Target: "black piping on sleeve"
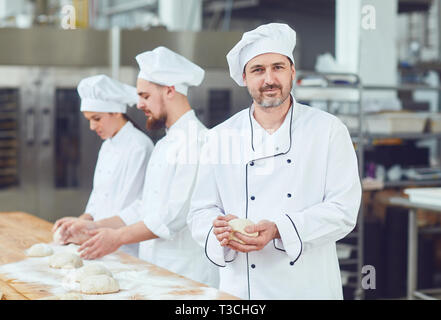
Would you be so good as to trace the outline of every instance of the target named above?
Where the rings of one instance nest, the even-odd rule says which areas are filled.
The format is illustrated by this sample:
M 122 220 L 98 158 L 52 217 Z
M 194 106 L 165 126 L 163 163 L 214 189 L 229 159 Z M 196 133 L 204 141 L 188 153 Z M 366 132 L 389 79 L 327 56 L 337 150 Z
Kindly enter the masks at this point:
M 210 258 L 207 252 L 207 249 L 208 239 L 210 235 L 211 231 L 213 228 L 213 226 L 212 226 L 209 231 L 206 238 L 205 247 L 205 254 L 209 261 L 216 265 L 216 266 L 221 267 L 226 267 L 226 265 L 220 265 L 216 263 L 212 260 Z
M 298 256 L 294 261 L 294 263 L 298 260 L 302 253 L 303 249 L 303 243 L 301 239 L 297 229 L 294 222 L 292 220 L 289 216 L 289 215 L 286 214 L 286 215 L 289 219 L 293 225 L 293 226 L 298 237 L 300 242 L 300 251 Z
M 273 239 L 273 244 L 275 249 L 280 250 L 278 251 L 286 252 L 286 250 L 282 249 L 277 247 L 275 243 L 275 239 Z
M 207 251 L 207 247 L 208 241 L 209 236 L 213 227 L 213 225 L 210 229 L 206 238 L 205 247 L 205 254 L 208 260 L 214 264 L 219 267 L 224 267 L 227 265 L 222 266 L 217 264 L 209 258 Z M 230 260 L 225 260 L 226 263 L 230 263 L 234 261 L 236 258 L 238 254 L 238 253 L 236 250 L 234 253 L 234 257 Z

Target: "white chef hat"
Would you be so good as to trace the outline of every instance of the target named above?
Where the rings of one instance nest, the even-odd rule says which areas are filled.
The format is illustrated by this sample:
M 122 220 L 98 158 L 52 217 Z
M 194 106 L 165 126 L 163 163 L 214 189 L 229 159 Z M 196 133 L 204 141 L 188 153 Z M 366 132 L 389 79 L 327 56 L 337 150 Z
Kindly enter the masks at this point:
M 245 86 L 243 79 L 243 73 L 245 65 L 252 59 L 260 54 L 269 53 L 278 53 L 287 56 L 294 63 L 293 53 L 296 43 L 296 32 L 286 24 L 276 23 L 271 23 L 260 26 L 253 30 L 244 33 L 241 40 L 234 46 L 226 56 L 230 71 L 230 75 L 238 85 Z
M 151 51 L 144 52 L 136 56 L 136 61 L 138 62 L 140 69 L 139 78 L 161 85 L 170 86 L 174 86 L 176 91 L 186 96 L 188 91 L 188 86 L 197 86 L 201 84 L 205 74 L 204 70 L 184 57 L 164 47 L 160 46 Z
M 127 105 L 131 106 L 138 102 L 138 95 L 135 87 L 122 83 L 105 75 L 95 75 L 81 80 L 77 89 L 81 99 L 81 111 L 102 112 L 126 113 L 127 109 Z

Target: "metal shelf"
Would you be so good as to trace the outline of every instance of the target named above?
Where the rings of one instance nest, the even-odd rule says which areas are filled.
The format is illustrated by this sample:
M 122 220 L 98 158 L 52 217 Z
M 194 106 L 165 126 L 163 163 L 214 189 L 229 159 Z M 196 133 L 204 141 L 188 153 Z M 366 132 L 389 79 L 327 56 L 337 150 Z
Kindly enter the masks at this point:
M 403 139 L 409 140 L 432 139 L 441 139 L 441 133 L 405 133 L 383 134 L 374 134 L 366 132 L 363 135 L 364 138 L 368 140 L 368 143 L 372 143 L 372 140 L 387 139 Z M 359 134 L 355 132 L 350 132 L 351 136 L 355 139 L 352 140 L 357 140 L 359 136 Z
M 295 90 L 321 89 L 325 91 L 315 97 L 304 93 L 305 97 L 303 100 L 308 101 L 323 101 L 327 102 L 342 101 L 333 90 L 326 91 L 326 89 L 343 90 L 350 92 L 358 91 L 357 99 L 350 99 L 351 102 L 357 105 L 358 109 L 356 116 L 358 120 L 358 130 L 351 132 L 352 141 L 357 143 L 357 151 L 359 166 L 360 177 L 363 178 L 364 174 L 363 170 L 364 166 L 364 150 L 365 146 L 375 146 L 376 140 L 387 139 L 421 140 L 424 139 L 441 139 L 441 133 L 408 133 L 386 134 L 377 134 L 366 132 L 364 120 L 365 116 L 362 103 L 362 95 L 363 91 L 375 90 L 400 91 L 412 91 L 419 90 L 441 92 L 441 87 L 435 87 L 413 84 L 404 84 L 396 86 L 385 86 L 363 85 L 357 74 L 329 73 L 321 73 L 306 71 L 297 71 L 298 79 L 302 79 L 305 77 L 312 77 L 324 83 L 324 85 L 306 85 L 302 86 L 301 81 L 296 85 Z M 363 299 L 363 290 L 361 290 L 361 269 L 363 265 L 363 207 L 361 205 L 357 224 L 358 229 L 345 237 L 345 239 L 355 239 L 357 244 L 355 250 L 357 253 L 357 258 L 343 259 L 339 260 L 341 266 L 353 264 L 358 264 L 358 268 L 357 272 L 351 274 L 351 278 L 357 277 L 357 283 L 348 282 L 345 286 L 354 288 L 357 298 Z M 427 180 L 423 181 L 407 180 L 393 182 L 389 181 L 384 183 L 384 187 L 429 186 L 441 185 L 441 180 Z M 352 84 L 336 84 L 331 81 L 332 76 L 342 76 L 346 79 L 352 76 L 354 80 Z M 345 276 L 349 275 L 346 271 Z
M 388 188 L 395 187 L 401 187 L 422 186 L 427 186 L 425 187 L 434 186 L 441 186 L 441 180 L 437 179 L 439 180 L 410 180 L 390 181 L 386 181 L 384 182 L 384 186 L 385 188 L 390 187 Z
M 339 262 L 340 266 L 349 265 L 356 265 L 358 263 L 358 259 L 354 258 L 355 259 L 340 259 Z
M 361 141 L 365 141 L 363 125 L 362 92 L 362 84 L 358 75 L 356 74 L 330 73 L 326 74 L 297 70 L 297 79 L 310 76 L 321 78 L 326 84 L 325 86 L 318 85 L 316 86 L 302 86 L 300 82 L 295 88 L 295 90 L 310 89 L 325 89 L 345 90 L 352 93 L 356 92 L 357 95 L 348 99 L 344 99 L 344 101 L 358 104 L 358 121 L 359 125 L 358 136 L 362 137 Z M 358 271 L 354 272 L 350 272 L 342 270 L 342 277 L 348 277 L 347 283 L 344 287 L 350 287 L 354 289 L 354 296 L 358 299 L 363 299 L 363 290 L 361 290 L 361 285 L 362 275 L 361 270 L 363 266 L 363 206 L 360 206 L 357 221 L 357 229 L 346 236 L 345 239 L 355 239 L 356 243 L 352 245 L 357 258 L 339 259 L 340 266 L 356 265 Z M 337 98 L 331 94 L 327 100 L 326 93 L 309 99 L 303 99 L 307 101 L 342 101 L 342 99 Z M 359 170 L 360 176 L 362 176 L 364 164 L 363 161 L 363 143 L 357 149 Z M 345 79 L 352 78 L 353 84 L 336 84 L 332 82 L 336 76 L 343 76 Z M 356 279 L 355 284 L 349 279 Z M 332 94 L 332 91 L 327 90 Z
M 374 86 L 372 85 L 362 86 L 363 91 L 364 90 L 375 90 L 406 91 L 413 91 L 417 90 L 432 91 L 441 91 L 441 87 L 435 87 L 426 85 L 410 84 L 402 84 L 404 85 L 392 86 Z

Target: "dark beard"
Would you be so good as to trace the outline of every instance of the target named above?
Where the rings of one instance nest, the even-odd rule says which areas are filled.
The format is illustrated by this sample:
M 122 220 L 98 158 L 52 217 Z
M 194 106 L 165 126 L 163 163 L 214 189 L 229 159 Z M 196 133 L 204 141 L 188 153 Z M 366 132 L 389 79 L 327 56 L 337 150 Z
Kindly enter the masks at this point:
M 148 117 L 146 121 L 146 126 L 147 130 L 157 130 L 161 129 L 165 127 L 166 117 L 157 118 L 149 117 Z

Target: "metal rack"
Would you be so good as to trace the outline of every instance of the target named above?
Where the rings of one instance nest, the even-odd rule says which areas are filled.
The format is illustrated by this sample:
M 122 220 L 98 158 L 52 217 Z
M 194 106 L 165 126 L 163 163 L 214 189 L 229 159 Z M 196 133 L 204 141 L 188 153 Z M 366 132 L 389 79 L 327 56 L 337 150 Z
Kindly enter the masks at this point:
M 410 133 L 388 134 L 368 134 L 364 128 L 364 121 L 365 117 L 364 110 L 362 103 L 362 95 L 363 91 L 372 90 L 394 90 L 407 91 L 424 90 L 441 92 L 441 87 L 434 87 L 419 85 L 383 86 L 363 86 L 358 75 L 350 73 L 324 73 L 297 71 L 297 79 L 300 83 L 295 88 L 296 98 L 300 101 L 322 101 L 326 102 L 328 111 L 331 102 L 350 102 L 357 105 L 358 113 L 358 129 L 350 132 L 353 142 L 357 145 L 356 149 L 359 163 L 359 169 L 360 177 L 364 178 L 364 152 L 365 146 L 374 145 L 374 141 L 379 139 L 394 138 L 409 140 L 436 139 L 441 143 L 441 133 Z M 351 257 L 339 260 L 343 275 L 349 277 L 349 280 L 356 279 L 356 283 L 349 281 L 345 286 L 355 289 L 354 296 L 355 299 L 363 299 L 364 292 L 361 286 L 362 281 L 363 255 L 363 205 L 361 205 L 358 217 L 357 226 L 348 236 L 341 240 L 341 242 L 352 241 L 356 242 L 354 249 L 356 253 L 356 258 Z M 414 180 L 392 181 L 386 181 L 383 188 L 400 188 L 408 186 L 434 186 L 441 185 L 441 179 L 424 181 Z M 302 86 L 300 81 L 307 77 L 314 77 L 322 80 L 321 84 Z M 345 98 L 334 98 L 335 90 L 340 90 L 353 91 Z M 354 81 L 346 83 L 336 83 L 331 79 L 339 77 L 352 77 Z M 305 93 L 305 90 L 317 89 L 325 92 L 316 97 L 312 95 L 312 91 Z M 344 268 L 351 265 L 357 265 L 357 271 L 344 272 Z M 440 153 L 441 149 L 439 144 L 438 151 Z
M 17 185 L 18 183 L 18 123 L 17 119 L 18 115 L 18 92 L 14 89 L 1 89 L 0 92 L 0 189 Z
M 363 126 L 363 110 L 361 104 L 362 87 L 360 78 L 357 74 L 329 73 L 326 74 L 313 72 L 297 71 L 297 81 L 300 83 L 294 88 L 296 99 L 300 101 L 322 101 L 326 102 L 328 112 L 331 101 L 335 101 L 355 103 L 358 107 L 358 130 L 353 134 L 361 141 L 365 141 L 365 132 Z M 363 299 L 363 291 L 361 287 L 362 280 L 363 254 L 363 206 L 360 206 L 356 228 L 348 235 L 337 243 L 337 249 L 344 248 L 342 250 L 350 253 L 339 257 L 339 262 L 341 270 L 343 287 L 353 291 L 354 299 Z M 360 177 L 362 177 L 364 164 L 364 150 L 363 143 L 358 143 L 356 150 L 358 158 L 358 165 Z M 318 79 L 321 84 L 314 84 L 305 86 L 301 85 L 301 81 L 308 77 L 312 77 Z M 347 77 L 352 78 L 352 81 L 348 83 L 335 83 L 332 78 Z M 335 99 L 336 90 L 346 90 L 350 94 Z M 322 93 L 318 95 L 317 89 Z

